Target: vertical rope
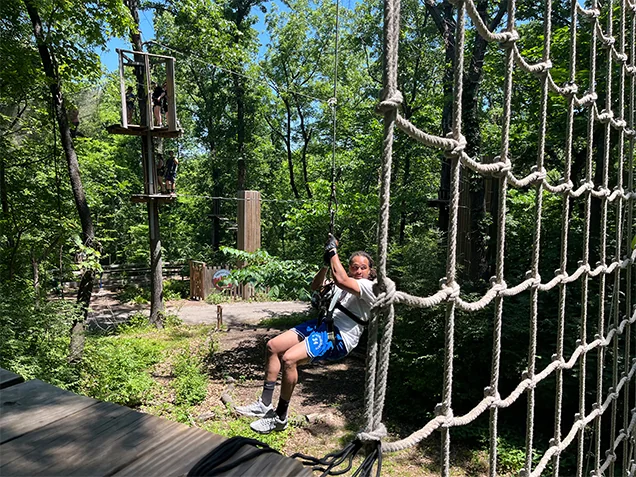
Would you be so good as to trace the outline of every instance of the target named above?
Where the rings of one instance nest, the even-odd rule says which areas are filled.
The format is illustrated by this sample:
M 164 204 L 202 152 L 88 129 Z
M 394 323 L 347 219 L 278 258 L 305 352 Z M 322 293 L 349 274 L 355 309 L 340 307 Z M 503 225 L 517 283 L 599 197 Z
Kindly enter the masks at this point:
M 579 340 L 582 345 L 586 345 L 587 339 L 588 300 L 589 254 L 591 207 L 591 192 L 588 188 L 585 193 L 585 208 L 582 265 L 586 268 L 581 277 L 581 319 Z M 590 103 L 588 107 L 587 148 L 585 173 L 587 184 L 591 183 L 592 179 L 593 146 L 594 128 L 594 104 Z M 587 360 L 586 353 L 582 353 L 580 361 L 579 384 L 579 411 L 576 419 L 582 419 L 585 415 L 586 364 Z M 590 51 L 589 84 L 589 94 L 595 94 L 596 84 L 596 30 L 592 24 L 591 28 Z M 583 476 L 585 434 L 582 426 L 578 434 L 577 476 Z M 597 9 L 597 0 L 592 0 L 592 8 Z
M 564 182 L 571 182 L 572 154 L 574 118 L 574 95 L 568 95 L 568 101 L 566 133 Z M 562 224 L 561 233 L 561 249 L 560 270 L 561 274 L 567 272 L 567 262 L 569 231 L 570 197 L 566 193 L 563 197 L 561 220 Z M 575 84 L 576 76 L 577 24 L 578 20 L 577 15 L 576 0 L 571 0 L 570 7 L 570 39 L 569 78 L 570 84 Z M 561 282 L 559 292 L 558 325 L 556 359 L 562 361 L 564 356 L 565 311 L 568 285 Z M 563 385 L 563 369 L 557 369 L 556 374 L 555 414 L 554 433 L 554 443 L 560 446 L 561 438 L 562 405 Z M 553 460 L 553 477 L 559 477 L 560 454 L 556 454 Z
M 601 266 L 606 266 L 607 228 L 608 204 L 605 196 L 601 197 L 600 241 L 599 248 L 600 262 Z M 606 274 L 602 272 L 599 277 L 598 316 L 597 335 L 603 337 L 605 333 L 605 296 Z M 611 122 L 609 121 L 605 124 L 604 147 L 604 152 L 602 164 L 602 187 L 607 190 L 608 184 L 608 168 L 611 145 Z M 597 372 L 596 395 L 596 406 L 601 406 L 603 402 L 603 374 L 605 346 L 599 346 L 597 350 Z M 602 448 L 601 437 L 602 418 L 600 414 L 595 421 L 595 469 L 596 475 L 600 474 Z M 605 110 L 609 113 L 612 109 L 612 55 L 611 48 L 607 47 L 607 71 Z M 612 37 L 613 9 L 613 0 L 608 0 L 607 17 L 607 35 Z
M 457 5 L 457 19 L 455 37 L 454 79 L 453 100 L 453 113 L 451 135 L 458 143 L 462 143 L 462 105 L 465 26 L 466 7 L 464 1 L 458 0 Z M 451 153 L 451 198 L 449 215 L 448 248 L 448 253 L 446 275 L 447 285 L 455 286 L 456 276 L 457 231 L 460 191 L 461 170 L 460 153 Z M 445 340 L 445 353 L 442 401 L 440 409 L 443 416 L 452 417 L 452 389 L 454 345 L 455 303 L 452 299 L 446 307 Z M 450 477 L 450 429 L 447 425 L 442 430 L 442 476 Z
M 618 266 L 614 273 L 614 280 L 612 296 L 613 327 L 618 328 L 621 318 L 620 304 L 621 282 L 621 270 Z M 616 232 L 615 259 L 621 259 L 622 235 L 622 213 L 624 205 L 624 198 L 620 196 L 616 202 L 616 215 L 615 222 Z M 624 129 L 618 135 L 618 152 L 617 189 L 622 190 L 624 167 Z M 616 336 L 613 342 L 612 357 L 612 377 L 613 389 L 617 390 L 619 370 L 619 345 L 620 336 Z M 625 119 L 625 68 L 621 66 L 619 77 L 619 96 L 618 113 L 621 119 Z M 618 410 L 618 400 L 612 401 L 611 420 L 610 448 L 615 456 L 615 447 Z M 619 49 L 621 54 L 625 55 L 625 10 L 626 4 L 625 0 L 621 0 L 620 16 Z M 615 461 L 611 461 L 608 474 L 613 477 L 615 473 Z
M 527 377 L 532 380 L 535 375 L 537 337 L 538 315 L 538 283 L 540 283 L 539 269 L 542 213 L 543 199 L 543 180 L 536 185 L 535 210 L 535 222 L 532 253 L 531 272 L 535 284 L 531 287 L 530 328 L 530 336 Z M 545 140 L 547 125 L 548 83 L 547 71 L 541 78 L 541 122 L 539 136 L 538 155 L 536 165 L 537 171 L 543 171 L 545 152 Z M 526 449 L 525 471 L 528 476 L 532 469 L 535 391 L 534 386 L 528 388 L 527 397 Z M 551 1 L 547 0 L 545 5 L 544 24 L 544 39 L 543 58 L 544 63 L 550 60 L 551 24 Z
M 511 103 L 513 83 L 514 59 L 512 43 L 505 50 L 505 74 L 502 137 L 502 145 L 500 161 L 504 163 L 509 161 L 511 109 Z M 507 202 L 507 174 L 501 174 L 499 179 L 498 218 L 496 268 L 496 283 L 501 284 L 504 280 L 505 246 Z M 489 394 L 497 399 L 499 395 L 498 385 L 499 381 L 501 353 L 501 337 L 503 317 L 503 308 L 504 300 L 503 296 L 498 295 L 495 302 L 493 333 L 493 350 Z M 490 408 L 490 419 L 489 432 L 490 436 L 489 471 L 490 477 L 497 477 L 497 457 L 498 451 L 497 447 L 498 433 L 498 407 L 494 406 Z M 507 8 L 507 31 L 513 33 L 515 24 L 516 0 L 509 0 Z
M 380 182 L 380 200 L 378 238 L 378 288 L 381 292 L 387 290 L 387 261 L 391 174 L 394 131 L 398 105 L 401 97 L 397 87 L 398 49 L 399 44 L 400 0 L 384 0 L 384 61 L 383 86 L 381 107 L 384 114 L 384 122 L 381 177 Z M 367 355 L 367 371 L 365 397 L 365 427 L 367 432 L 374 430 L 380 423 L 384 400 L 390 343 L 392 335 L 393 305 L 390 305 L 386 315 L 381 357 L 381 372 L 376 389 L 377 337 L 377 332 L 380 309 L 373 314 L 369 337 L 369 351 Z
M 633 193 L 627 201 L 627 229 L 625 246 L 627 251 L 631 251 L 631 245 L 634 233 L 634 219 L 633 215 L 634 205 Z M 636 91 L 636 75 L 630 75 L 629 104 L 627 119 L 629 127 L 633 132 L 635 126 L 634 118 L 636 105 L 635 99 Z M 628 374 L 632 360 L 631 351 L 631 345 L 632 325 L 627 323 L 624 333 L 624 373 Z M 628 171 L 628 189 L 633 192 L 634 182 L 634 136 L 632 135 L 629 140 L 627 157 Z M 633 266 L 627 269 L 625 281 L 626 286 L 625 299 L 625 309 L 628 315 L 632 312 Z M 632 10 L 631 17 L 630 40 L 630 50 L 631 68 L 636 67 L 636 14 Z M 623 430 L 628 428 L 630 409 L 630 386 L 626 386 L 623 410 Z M 627 469 L 629 450 L 634 451 L 633 436 L 630 443 L 626 438 L 623 444 L 623 469 Z
M 333 96 L 329 101 L 332 111 L 332 159 L 331 182 L 331 190 L 329 206 L 330 216 L 330 233 L 335 235 L 335 220 L 338 205 L 336 191 L 336 146 L 337 134 L 337 96 L 338 72 L 339 50 L 339 0 L 336 0 L 335 25 L 334 65 L 333 92 Z

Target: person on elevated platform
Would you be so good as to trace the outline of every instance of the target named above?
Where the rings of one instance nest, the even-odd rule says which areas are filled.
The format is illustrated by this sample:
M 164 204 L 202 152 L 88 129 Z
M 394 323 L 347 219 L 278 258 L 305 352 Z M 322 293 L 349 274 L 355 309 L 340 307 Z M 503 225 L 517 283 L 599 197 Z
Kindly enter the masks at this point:
M 165 161 L 164 178 L 165 187 L 167 193 L 171 194 L 175 194 L 175 184 L 176 180 L 177 168 L 179 163 L 177 158 L 174 155 L 174 151 L 169 151 L 167 160 Z
M 158 153 L 157 156 L 157 162 L 156 167 L 158 187 L 161 194 L 168 193 L 168 192 L 165 186 L 165 165 L 162 154 Z
M 125 97 L 126 102 L 126 106 L 127 120 L 128 124 L 132 124 L 135 108 L 136 96 L 133 90 L 133 86 L 128 86 Z
M 165 89 L 160 85 L 152 81 L 152 89 L 153 87 L 152 98 L 153 109 L 154 123 L 155 127 L 162 127 L 162 105 L 163 99 L 166 94 Z
M 341 296 L 331 299 L 331 303 L 339 302 L 330 312 L 330 317 L 327 321 L 320 318 L 305 322 L 268 341 L 264 383 L 261 397 L 255 403 L 235 408 L 239 414 L 261 418 L 250 425 L 253 430 L 265 434 L 274 431 L 283 431 L 287 426 L 287 416 L 289 403 L 298 380 L 297 367 L 311 362 L 339 360 L 348 355 L 357 345 L 371 314 L 371 306 L 375 298 L 373 287 L 376 276 L 371 256 L 367 252 L 360 251 L 353 253 L 349 260 L 347 274 L 337 254 L 338 241 L 330 234 L 325 247 L 324 261 L 325 265 L 312 280 L 311 287 L 314 291 L 324 288 L 327 271 L 331 267 L 335 286 L 334 291 Z M 276 408 L 271 404 L 277 377 L 282 368 L 282 379 L 280 397 Z

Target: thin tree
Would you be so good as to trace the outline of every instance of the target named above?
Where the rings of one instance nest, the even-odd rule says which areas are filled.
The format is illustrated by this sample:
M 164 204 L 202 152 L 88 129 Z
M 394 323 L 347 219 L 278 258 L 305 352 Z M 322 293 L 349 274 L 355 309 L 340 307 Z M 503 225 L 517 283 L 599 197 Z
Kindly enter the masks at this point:
M 64 96 L 62 92 L 60 77 L 55 56 L 46 39 L 41 19 L 37 8 L 32 0 L 24 0 L 31 23 L 39 54 L 45 74 L 49 82 L 49 89 L 52 97 L 54 114 L 57 121 L 62 146 L 66 159 L 74 199 L 80 220 L 82 231 L 82 241 L 85 247 L 93 248 L 95 244 L 95 233 L 90 211 L 81 178 L 79 165 L 69 125 Z M 74 320 L 71 330 L 71 340 L 69 354 L 69 362 L 76 363 L 80 361 L 83 353 L 85 338 L 85 322 L 88 312 L 94 281 L 94 272 L 92 268 L 86 267 L 82 274 L 77 295 L 77 303 L 82 307 L 82 315 Z

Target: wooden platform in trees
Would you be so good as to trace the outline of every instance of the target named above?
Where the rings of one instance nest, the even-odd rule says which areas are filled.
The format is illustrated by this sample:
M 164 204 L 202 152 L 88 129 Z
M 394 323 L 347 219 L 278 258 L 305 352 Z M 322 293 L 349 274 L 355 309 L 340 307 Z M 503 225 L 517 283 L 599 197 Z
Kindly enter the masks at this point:
M 129 124 L 128 127 L 124 127 L 120 124 L 114 124 L 106 127 L 107 131 L 111 134 L 117 134 L 137 136 L 144 136 L 148 133 L 148 128 L 144 126 Z M 179 129 L 171 130 L 167 127 L 163 128 L 152 128 L 152 134 L 154 137 L 169 138 L 177 138 L 182 135 L 183 131 Z
M 171 203 L 177 200 L 177 194 L 132 194 L 131 197 L 131 203 L 145 203 L 149 201 L 154 200 L 160 203 Z
M 211 433 L 143 413 L 121 406 L 77 395 L 37 380 L 11 384 L 0 393 L 0 473 L 3 477 L 40 475 L 55 476 L 186 476 L 192 468 L 226 439 Z M 274 476 L 311 476 L 310 472 L 298 462 L 275 453 L 266 453 L 240 463 L 236 467 L 214 475 L 233 476 L 253 475 Z M 255 449 L 245 444 L 222 465 L 231 464 Z M 15 374 L 0 369 L 2 383 L 15 382 Z

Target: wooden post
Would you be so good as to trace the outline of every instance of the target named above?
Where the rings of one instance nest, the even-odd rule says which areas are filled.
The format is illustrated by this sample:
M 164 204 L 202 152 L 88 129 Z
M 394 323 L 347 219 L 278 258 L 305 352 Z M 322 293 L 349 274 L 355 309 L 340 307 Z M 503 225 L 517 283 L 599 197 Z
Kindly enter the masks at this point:
M 222 323 L 222 312 L 223 310 L 221 305 L 217 305 L 217 331 L 221 329 Z
M 172 131 L 177 130 L 176 106 L 175 87 L 174 58 L 166 58 L 166 90 L 168 106 L 168 129 Z
M 238 192 L 238 212 L 237 249 L 249 252 L 253 252 L 257 250 L 261 247 L 261 219 L 260 192 L 243 190 Z M 243 289 L 242 298 L 247 299 L 254 297 L 254 288 L 247 284 Z
M 116 50 L 119 54 L 119 62 L 120 84 L 121 108 L 121 116 L 122 124 L 123 128 L 128 128 L 128 117 L 125 80 L 123 63 L 124 55 L 118 49 Z
M 256 191 L 239 191 L 237 194 L 238 200 L 238 217 L 237 248 L 244 251 L 253 252 L 257 250 L 261 247 L 261 213 L 260 192 Z

